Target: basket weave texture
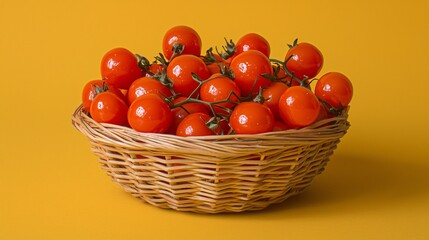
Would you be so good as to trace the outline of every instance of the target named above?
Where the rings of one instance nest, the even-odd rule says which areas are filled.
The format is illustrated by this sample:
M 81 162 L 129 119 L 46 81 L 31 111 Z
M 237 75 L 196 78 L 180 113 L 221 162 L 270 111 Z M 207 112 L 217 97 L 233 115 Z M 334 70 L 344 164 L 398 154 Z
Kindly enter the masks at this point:
M 173 135 L 163 134 L 139 133 L 130 128 L 109 124 L 100 124 L 91 119 L 79 105 L 72 117 L 72 125 L 89 139 L 92 152 L 98 157 L 102 167 L 113 180 L 134 196 L 156 207 L 203 213 L 238 212 L 263 209 L 272 204 L 282 202 L 291 196 L 300 193 L 311 184 L 315 176 L 321 173 L 340 140 L 346 133 L 349 126 L 347 110 L 337 117 L 320 121 L 313 125 L 302 129 L 251 135 L 227 135 L 196 137 L 181 137 Z

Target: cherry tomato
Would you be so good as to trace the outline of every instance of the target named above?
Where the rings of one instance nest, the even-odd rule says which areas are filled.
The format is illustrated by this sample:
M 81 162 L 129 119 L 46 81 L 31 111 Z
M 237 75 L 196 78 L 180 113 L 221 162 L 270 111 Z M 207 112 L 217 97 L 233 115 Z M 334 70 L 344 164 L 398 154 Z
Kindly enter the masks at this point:
M 183 96 L 187 97 L 198 87 L 199 83 L 192 78 L 192 73 L 196 74 L 200 79 L 204 80 L 210 77 L 210 74 L 203 60 L 200 58 L 193 55 L 181 55 L 174 58 L 170 63 L 167 68 L 167 76 L 172 80 L 173 84 L 173 89 L 178 95 L 180 92 Z M 196 91 L 195 96 L 199 93 Z
M 117 88 L 113 86 L 105 84 L 104 87 L 102 80 L 93 80 L 87 83 L 86 83 L 83 89 L 82 94 L 82 103 L 83 107 L 86 112 L 90 112 L 91 103 L 96 95 L 104 91 L 109 91 L 113 93 L 123 100 L 125 102 L 127 102 L 127 100 L 123 93 Z M 98 92 L 97 88 L 98 90 L 99 88 L 100 92 Z
M 263 90 L 262 95 L 265 99 L 265 103 L 264 104 L 268 106 L 270 108 L 274 115 L 276 119 L 280 119 L 279 108 L 279 101 L 281 96 L 288 88 L 288 87 L 285 83 L 279 82 L 272 82 L 267 88 Z
M 136 56 L 131 52 L 124 48 L 114 48 L 106 53 L 103 57 L 101 61 L 101 75 L 108 85 L 109 84 L 121 89 L 128 89 L 134 80 L 141 77 L 145 75 L 145 74 L 138 65 L 138 61 Z
M 187 26 L 175 26 L 167 31 L 164 36 L 162 44 L 163 52 L 166 59 L 170 60 L 173 55 L 173 46 L 177 43 L 182 44 L 184 48 L 182 54 L 189 54 L 197 56 L 200 56 L 202 43 L 201 39 L 197 32 L 193 29 Z
M 128 112 L 128 120 L 131 127 L 135 130 L 141 132 L 159 133 L 163 133 L 167 131 L 170 126 L 172 119 L 172 113 L 168 105 L 164 100 L 160 98 L 158 94 L 152 93 L 148 93 L 136 99 L 130 106 Z
M 327 108 L 324 106 L 322 102 L 320 102 L 320 111 L 318 116 L 316 120 L 316 122 L 319 121 L 326 119 L 330 117 L 331 117 L 329 113 Z
M 222 119 L 219 124 L 220 126 L 221 131 L 219 133 L 223 135 L 229 134 L 231 129 L 230 124 L 229 126 L 229 121 L 226 119 Z
M 256 50 L 248 50 L 236 56 L 231 62 L 230 68 L 234 73 L 235 81 L 237 85 L 240 89 L 243 96 L 247 96 L 251 94 L 256 95 L 261 87 L 263 88 L 268 86 L 271 82 L 270 80 L 260 75 L 263 74 L 267 74 L 272 75 L 273 71 L 272 66 L 269 59 L 262 53 Z
M 276 76 L 284 81 L 286 80 L 283 80 L 287 78 L 287 77 L 286 73 L 283 67 L 278 65 L 272 65 L 273 70 L 273 74 L 277 73 L 276 74 Z
M 214 109 L 217 113 L 226 114 L 228 112 L 222 108 L 232 109 L 236 104 L 233 102 L 239 102 L 238 96 L 239 98 L 241 94 L 240 90 L 233 80 L 220 74 L 214 74 L 210 79 L 203 83 L 200 89 L 200 96 L 201 100 L 208 102 L 215 102 L 227 100 L 229 96 L 229 102 L 225 102 L 217 104 L 216 103 Z
M 270 45 L 268 41 L 265 38 L 258 34 L 254 33 L 248 33 L 240 38 L 237 42 L 236 45 L 236 55 L 237 55 L 245 51 L 252 50 L 257 50 L 259 51 L 269 58 L 270 56 Z
M 160 72 L 164 72 L 163 71 L 164 68 L 162 64 L 154 63 L 150 65 L 147 71 L 145 76 L 147 77 L 151 77 L 156 74 Z
M 315 89 L 315 94 L 321 99 L 329 103 L 332 107 L 336 108 L 345 107 L 349 104 L 352 98 L 353 94 L 353 87 L 351 82 L 344 74 L 337 72 L 330 72 L 325 74 L 317 81 Z
M 97 122 L 102 123 L 109 123 L 123 126 L 127 126 L 127 115 L 128 107 L 126 103 L 115 94 L 111 92 L 103 92 L 96 95 L 92 102 L 90 109 L 90 113 L 92 118 Z
M 301 42 L 303 43 L 299 43 L 288 50 L 285 59 L 286 60 L 291 57 L 286 64 L 287 69 L 294 74 L 297 78 L 301 79 L 301 80 L 305 78 L 310 79 L 316 76 L 320 71 L 323 65 L 323 56 L 319 49 L 313 45 L 309 43 Z
M 210 116 L 204 113 L 192 113 L 185 117 L 181 123 L 178 126 L 176 133 L 176 135 L 181 136 L 187 137 L 190 136 L 200 136 L 215 135 L 214 131 L 207 127 L 206 123 L 210 120 Z
M 176 134 L 177 128 L 181 121 L 187 116 L 192 113 L 204 113 L 208 115 L 209 115 L 209 111 L 205 104 L 201 103 L 186 103 L 178 107 L 176 107 L 172 109 L 172 113 L 173 117 L 172 122 L 168 131 L 167 132 L 171 134 Z M 188 98 L 184 97 L 179 97 L 173 101 L 173 104 L 178 104 L 186 100 Z
M 185 108 L 187 112 L 191 113 L 195 113 L 199 112 L 209 114 L 209 111 L 206 105 L 202 103 L 194 102 L 189 102 L 187 103 L 186 103 L 176 108 Z M 188 99 L 185 97 L 179 97 L 174 100 L 173 99 L 173 104 L 179 104 L 183 102 Z
M 270 109 L 265 105 L 259 103 L 253 102 L 243 102 L 235 107 L 230 117 L 230 125 L 234 130 L 236 134 L 254 134 L 268 132 L 272 131 L 274 126 L 275 121 L 274 116 Z
M 283 120 L 286 124 L 292 128 L 297 128 L 304 127 L 310 125 L 315 122 L 318 117 L 320 109 L 320 105 L 319 101 L 315 95 L 312 91 L 304 87 L 298 86 L 292 86 L 287 89 L 281 96 L 279 102 L 279 109 L 280 115 Z
M 291 128 L 287 126 L 283 121 L 277 121 L 279 120 L 275 121 L 274 126 L 272 131 L 274 132 L 277 131 L 284 131 L 289 129 Z
M 229 66 L 229 63 L 228 63 L 221 58 L 218 54 L 214 54 L 215 58 L 219 61 L 208 64 L 207 63 L 207 67 L 211 75 L 218 73 L 220 73 L 220 67 L 223 68 L 221 67 Z
M 128 102 L 131 104 L 135 99 L 145 94 L 150 93 L 154 93 L 159 94 L 161 98 L 173 96 L 172 95 L 172 94 L 168 87 L 167 87 L 163 85 L 157 80 L 153 78 L 149 77 L 143 77 L 134 81 L 131 85 L 129 89 L 127 94 L 128 98 Z

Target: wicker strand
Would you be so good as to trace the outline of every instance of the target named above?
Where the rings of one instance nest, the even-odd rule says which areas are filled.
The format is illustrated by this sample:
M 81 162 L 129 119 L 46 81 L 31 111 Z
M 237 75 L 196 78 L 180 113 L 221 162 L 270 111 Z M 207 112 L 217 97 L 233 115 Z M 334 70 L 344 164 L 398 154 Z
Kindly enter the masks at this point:
M 324 120 L 302 129 L 251 135 L 230 135 L 195 137 L 182 137 L 165 134 L 140 133 L 126 127 L 97 123 L 86 114 L 80 105 L 72 115 L 72 125 L 89 139 L 92 151 L 98 158 L 103 170 L 117 183 L 134 196 L 156 207 L 203 213 L 236 212 L 262 209 L 272 204 L 281 202 L 292 196 L 305 190 L 312 182 L 315 176 L 322 172 L 340 140 L 346 133 L 349 126 L 347 110 L 340 116 Z

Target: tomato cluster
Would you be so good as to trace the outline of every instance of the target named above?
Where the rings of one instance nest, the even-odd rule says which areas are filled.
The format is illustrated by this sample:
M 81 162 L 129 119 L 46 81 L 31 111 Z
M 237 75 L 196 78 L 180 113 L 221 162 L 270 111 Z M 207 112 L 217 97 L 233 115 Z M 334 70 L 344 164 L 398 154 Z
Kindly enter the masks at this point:
M 203 56 L 201 52 L 202 42 L 197 32 L 188 26 L 175 26 L 165 33 L 162 43 L 162 52 L 151 63 L 146 57 L 136 54 L 124 48 L 115 48 L 107 52 L 101 60 L 101 79 L 88 82 L 83 89 L 82 102 L 84 111 L 97 122 L 115 124 L 130 127 L 140 132 L 175 134 L 181 136 L 199 136 L 219 134 L 252 134 L 306 127 L 317 121 L 337 115 L 345 109 L 352 99 L 353 89 L 351 82 L 346 76 L 338 72 L 329 72 L 316 79 L 322 68 L 324 59 L 321 51 L 309 43 L 294 41 L 287 52 L 283 61 L 270 59 L 270 44 L 265 38 L 255 33 L 250 33 L 243 36 L 235 44 L 232 40 L 228 41 L 221 51 L 209 48 Z M 314 92 L 311 88 L 315 81 Z

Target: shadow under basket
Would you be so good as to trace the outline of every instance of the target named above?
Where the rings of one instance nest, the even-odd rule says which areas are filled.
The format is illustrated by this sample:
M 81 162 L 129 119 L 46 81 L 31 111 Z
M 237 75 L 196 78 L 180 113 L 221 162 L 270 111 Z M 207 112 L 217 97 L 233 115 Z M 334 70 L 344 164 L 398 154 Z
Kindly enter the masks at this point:
M 263 209 L 272 204 L 282 202 L 291 196 L 300 193 L 311 184 L 315 176 L 321 173 L 340 140 L 346 133 L 349 126 L 347 110 L 337 117 L 320 121 L 306 128 L 250 135 L 227 135 L 196 137 L 182 137 L 166 134 L 140 133 L 130 128 L 109 124 L 100 124 L 91 119 L 79 105 L 72 117 L 72 125 L 89 139 L 91 150 L 98 157 L 102 167 L 113 180 L 134 196 L 152 205 L 163 208 L 203 213 L 238 212 Z

